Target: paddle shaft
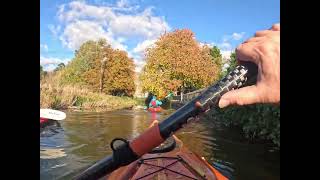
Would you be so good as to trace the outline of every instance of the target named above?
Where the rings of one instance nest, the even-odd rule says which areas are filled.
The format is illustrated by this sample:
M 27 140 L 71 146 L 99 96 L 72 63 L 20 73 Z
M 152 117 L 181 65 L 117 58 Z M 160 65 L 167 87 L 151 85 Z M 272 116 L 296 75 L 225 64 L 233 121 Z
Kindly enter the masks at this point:
M 136 160 L 143 155 L 149 152 L 163 142 L 175 132 L 180 129 L 189 122 L 190 118 L 196 117 L 196 116 L 209 110 L 213 107 L 217 105 L 222 95 L 229 91 L 245 86 L 256 81 L 257 74 L 258 70 L 255 64 L 248 62 L 244 62 L 227 75 L 221 80 L 211 86 L 198 96 L 182 107 L 160 123 L 148 129 L 138 137 L 129 142 L 129 150 L 133 152 L 133 156 L 131 156 L 127 162 L 118 162 L 116 159 L 115 153 L 99 161 L 76 177 L 77 180 L 88 179 L 98 179 L 124 165 L 126 165 Z M 126 153 L 120 154 L 124 156 L 127 155 Z

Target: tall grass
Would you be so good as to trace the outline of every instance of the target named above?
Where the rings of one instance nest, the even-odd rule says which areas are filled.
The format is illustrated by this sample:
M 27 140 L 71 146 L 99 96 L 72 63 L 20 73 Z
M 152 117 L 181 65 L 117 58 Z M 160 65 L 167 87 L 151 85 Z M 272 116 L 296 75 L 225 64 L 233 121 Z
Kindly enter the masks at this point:
M 83 86 L 75 85 L 61 85 L 60 80 L 60 75 L 58 71 L 56 74 L 49 74 L 41 80 L 40 85 L 40 107 L 45 108 L 64 109 L 78 107 L 76 108 L 86 109 L 111 110 L 121 109 L 126 108 L 131 108 L 136 105 L 141 104 L 137 100 L 132 98 L 126 97 L 120 97 L 103 94 L 92 92 Z

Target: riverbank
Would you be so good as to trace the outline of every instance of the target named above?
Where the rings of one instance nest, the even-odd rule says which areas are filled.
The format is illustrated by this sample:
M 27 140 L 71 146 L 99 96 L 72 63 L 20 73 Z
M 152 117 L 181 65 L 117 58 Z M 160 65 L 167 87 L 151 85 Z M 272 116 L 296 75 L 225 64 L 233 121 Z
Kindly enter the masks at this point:
M 42 108 L 63 109 L 78 110 L 107 111 L 123 109 L 130 109 L 138 107 L 143 104 L 143 100 L 135 98 L 127 97 L 122 97 L 107 95 L 105 94 L 92 92 L 85 88 L 77 86 L 67 85 L 63 86 L 56 84 L 42 83 L 40 87 L 40 107 Z
M 267 104 L 254 104 L 256 105 L 240 106 L 232 106 L 222 109 L 218 108 L 214 108 L 206 114 L 207 118 L 211 119 L 217 122 L 221 122 L 225 127 L 231 128 L 240 129 L 242 134 L 252 143 L 259 143 L 266 144 L 271 142 L 279 148 L 280 148 L 280 107 L 278 106 Z M 172 108 L 176 109 L 176 110 L 183 106 L 184 104 L 177 101 L 172 103 Z
M 63 110 L 70 110 L 93 111 L 110 111 L 122 109 L 129 109 L 136 108 L 144 103 L 144 100 L 142 99 L 135 98 L 123 96 L 122 97 L 109 95 L 102 93 L 95 92 L 88 88 L 84 85 L 78 84 L 70 84 L 62 83 L 61 80 L 62 79 L 60 71 L 55 72 L 50 72 L 40 80 L 40 108 L 49 108 Z

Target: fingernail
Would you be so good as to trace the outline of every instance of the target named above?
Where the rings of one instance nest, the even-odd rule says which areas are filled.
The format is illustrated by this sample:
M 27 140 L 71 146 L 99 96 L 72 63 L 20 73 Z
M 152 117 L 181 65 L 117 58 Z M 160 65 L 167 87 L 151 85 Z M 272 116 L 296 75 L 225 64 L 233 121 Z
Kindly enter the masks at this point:
M 229 101 L 224 99 L 220 99 L 219 103 L 219 107 L 222 108 L 223 108 L 229 105 Z

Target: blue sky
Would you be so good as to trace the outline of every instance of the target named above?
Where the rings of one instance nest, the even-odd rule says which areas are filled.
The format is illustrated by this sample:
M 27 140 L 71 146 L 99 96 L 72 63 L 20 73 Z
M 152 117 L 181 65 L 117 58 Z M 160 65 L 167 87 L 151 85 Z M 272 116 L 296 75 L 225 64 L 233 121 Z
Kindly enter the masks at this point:
M 223 56 L 227 58 L 232 50 L 239 44 L 246 39 L 252 36 L 256 31 L 270 28 L 272 24 L 280 22 L 280 0 L 205 0 L 201 1 L 189 0 L 174 1 L 170 0 L 118 0 L 106 1 L 98 0 L 76 1 L 58 0 L 56 1 L 40 0 L 40 63 L 47 70 L 53 70 L 60 62 L 67 63 L 73 58 L 75 50 L 85 41 L 90 39 L 95 40 L 99 38 L 106 38 L 109 43 L 115 48 L 119 48 L 128 52 L 129 56 L 133 58 L 137 66 L 138 72 L 144 64 L 143 53 L 145 48 L 151 46 L 163 31 L 171 31 L 175 29 L 187 28 L 192 30 L 195 34 L 197 40 L 204 43 L 217 45 L 222 51 Z

